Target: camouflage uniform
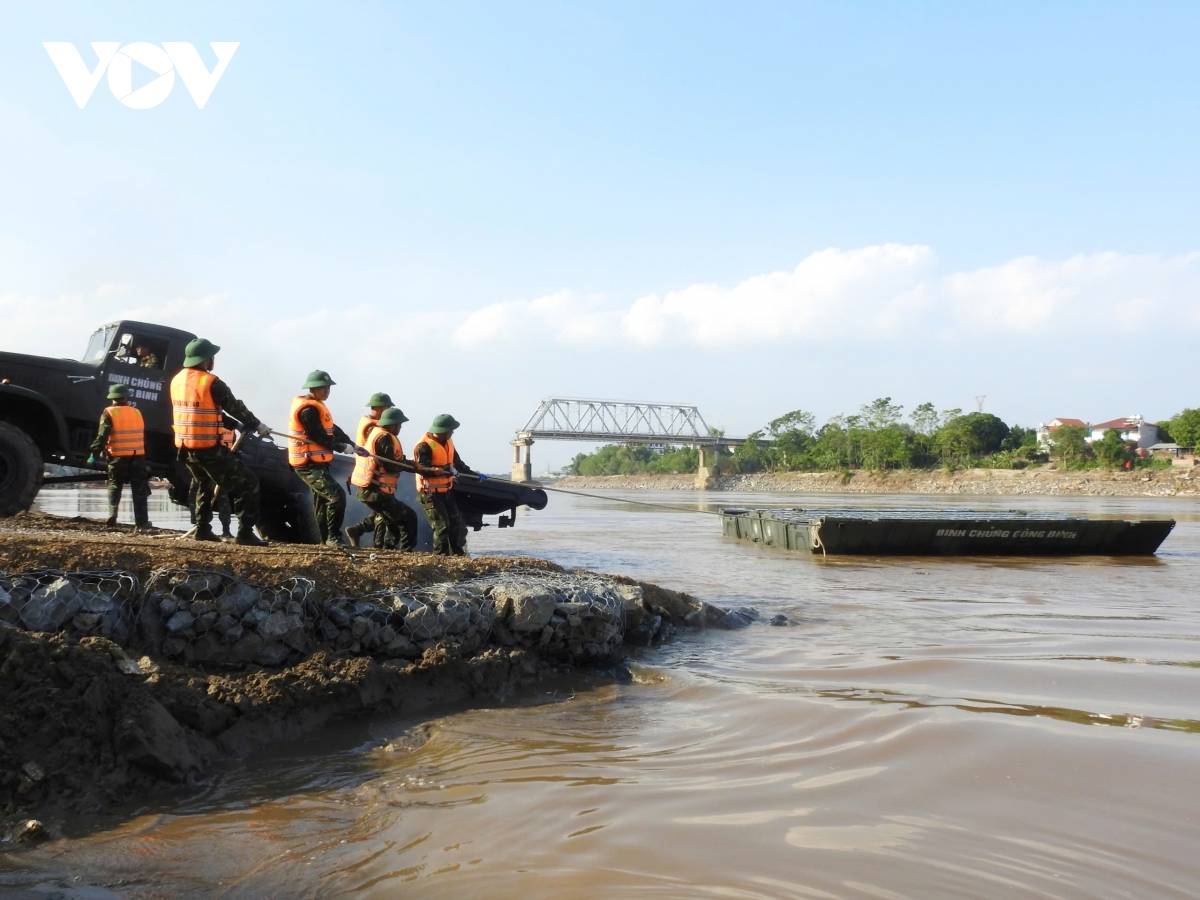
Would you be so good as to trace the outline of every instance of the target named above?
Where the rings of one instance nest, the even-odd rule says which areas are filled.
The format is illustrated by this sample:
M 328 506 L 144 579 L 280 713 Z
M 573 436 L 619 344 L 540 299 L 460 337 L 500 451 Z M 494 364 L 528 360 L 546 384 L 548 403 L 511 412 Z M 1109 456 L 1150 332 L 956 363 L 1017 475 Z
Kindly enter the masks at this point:
M 346 509 L 346 494 L 330 474 L 328 465 L 311 464 L 292 469 L 312 491 L 313 499 L 313 511 L 321 543 L 339 539 Z
M 238 517 L 240 528 L 249 530 L 257 522 L 259 511 L 259 485 L 257 477 L 240 459 L 223 446 L 199 449 L 180 448 L 179 458 L 186 466 L 193 481 L 188 498 L 192 504 L 192 520 L 200 529 L 211 529 L 216 489 L 220 485 L 222 495 L 227 496 L 233 513 Z
M 222 526 L 222 536 L 227 537 L 232 536 L 231 528 L 232 518 L 232 507 L 227 492 L 223 490 L 217 490 L 215 499 L 212 505 Z M 192 479 L 189 488 L 189 509 L 192 513 L 192 520 L 195 525 L 195 511 L 199 505 L 197 496 L 200 484 L 199 479 Z
M 466 556 L 467 528 L 456 502 L 453 489 L 443 493 L 418 493 L 419 500 L 433 531 L 433 553 L 450 556 Z M 415 461 L 425 469 L 433 466 L 432 454 L 427 444 L 418 442 L 414 454 Z M 456 450 L 453 462 L 454 469 L 466 474 L 475 474 L 473 470 L 464 463 Z
M 260 505 L 258 478 L 245 466 L 242 460 L 221 443 L 214 447 L 201 449 L 179 448 L 179 458 L 186 466 L 194 484 L 189 491 L 189 499 L 192 504 L 192 521 L 201 529 L 211 529 L 216 489 L 220 485 L 222 495 L 227 495 L 233 514 L 238 517 L 240 529 L 248 531 L 257 523 Z M 238 399 L 221 379 L 215 377 L 210 388 L 213 400 L 221 410 L 241 422 L 244 429 L 253 431 L 261 421 Z
M 358 489 L 357 498 L 374 513 L 352 529 L 359 533 L 374 532 L 374 544 L 376 548 L 410 551 L 415 548 L 417 538 L 418 522 L 415 510 L 396 498 L 394 494 L 385 493 L 373 486 Z M 368 448 L 374 455 L 387 459 L 394 459 L 391 441 L 381 439 L 384 435 L 378 432 L 376 438 Z
M 467 528 L 454 498 L 454 490 L 442 493 L 419 493 L 419 500 L 433 531 L 433 552 L 440 555 L 453 556 L 466 556 Z
M 227 537 L 232 536 L 231 526 L 232 518 L 232 507 L 227 494 L 224 490 L 219 490 L 214 505 L 217 516 L 222 526 L 222 536 Z
M 147 500 L 150 494 L 149 473 L 143 456 L 126 456 L 122 457 L 107 457 L 107 486 L 110 516 L 110 520 L 115 520 L 119 506 L 122 490 L 127 483 L 130 487 L 136 527 L 142 528 L 149 527 Z M 104 453 L 113 425 L 112 420 L 106 411 L 101 414 L 97 436 L 89 449 L 94 457 Z
M 311 464 L 292 468 L 311 490 L 313 495 L 314 514 L 321 542 L 341 541 L 346 504 L 346 494 L 330 473 L 330 464 Z M 317 408 L 309 407 L 299 412 L 300 421 L 304 428 L 307 440 L 332 451 L 354 442 L 340 427 L 335 425 L 332 437 L 325 432 Z

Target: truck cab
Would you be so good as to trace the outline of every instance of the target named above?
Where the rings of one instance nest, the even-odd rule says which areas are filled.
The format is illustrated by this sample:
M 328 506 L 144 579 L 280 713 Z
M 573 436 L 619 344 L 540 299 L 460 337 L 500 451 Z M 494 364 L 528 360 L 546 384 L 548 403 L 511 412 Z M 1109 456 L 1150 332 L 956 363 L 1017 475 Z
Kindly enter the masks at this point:
M 108 405 L 107 392 L 112 383 L 127 384 L 134 393 L 132 401 L 145 417 L 147 461 L 154 475 L 169 477 L 174 467 L 168 376 L 181 367 L 184 347 L 195 336 L 179 329 L 128 320 L 106 324 L 92 334 L 81 360 L 52 358 L 0 351 L 0 515 L 9 515 L 29 506 L 43 482 L 44 463 L 88 469 L 89 445 L 95 436 L 101 411 Z

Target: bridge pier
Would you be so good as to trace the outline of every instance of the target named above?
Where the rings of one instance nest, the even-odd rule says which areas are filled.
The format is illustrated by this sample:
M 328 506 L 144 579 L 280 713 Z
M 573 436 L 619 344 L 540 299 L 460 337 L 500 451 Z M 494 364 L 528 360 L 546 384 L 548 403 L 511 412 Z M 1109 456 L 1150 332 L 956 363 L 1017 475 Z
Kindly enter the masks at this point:
M 718 448 L 701 446 L 697 449 L 699 453 L 699 467 L 693 484 L 697 490 L 709 490 L 715 486 L 716 479 L 719 475 Z
M 517 482 L 532 482 L 531 447 L 533 440 L 528 438 L 518 438 L 509 442 L 514 448 L 511 470 L 511 480 Z M 521 453 L 524 447 L 524 454 Z

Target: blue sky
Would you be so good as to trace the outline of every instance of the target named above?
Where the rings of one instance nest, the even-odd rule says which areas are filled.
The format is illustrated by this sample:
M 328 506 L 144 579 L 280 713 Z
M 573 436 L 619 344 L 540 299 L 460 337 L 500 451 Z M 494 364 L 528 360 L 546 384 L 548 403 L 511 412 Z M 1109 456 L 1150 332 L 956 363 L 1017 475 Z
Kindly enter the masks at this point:
M 888 394 L 901 404 L 964 408 L 986 393 L 988 411 L 1026 425 L 1065 415 L 1097 420 L 1133 413 L 1159 418 L 1200 402 L 1187 377 L 1200 323 L 1198 103 L 1200 8 L 1192 4 L 318 4 L 37 4 L 6 4 L 0 42 L 0 311 L 8 322 L 0 347 L 76 355 L 96 323 L 128 313 L 204 333 L 225 347 L 219 370 L 259 414 L 280 419 L 294 386 L 315 366 L 335 374 L 334 414 L 348 422 L 371 391 L 390 390 L 415 423 L 446 410 L 461 418 L 464 457 L 494 469 L 506 465 L 509 438 L 547 394 L 695 402 L 710 421 L 740 435 L 785 411 L 802 407 L 823 418 Z M 210 40 L 241 43 L 203 111 L 179 82 L 162 105 L 141 111 L 122 107 L 102 80 L 84 110 L 77 109 L 41 42 L 72 41 L 92 67 L 91 41 L 191 41 L 211 67 Z M 539 444 L 534 465 L 564 463 L 575 447 Z

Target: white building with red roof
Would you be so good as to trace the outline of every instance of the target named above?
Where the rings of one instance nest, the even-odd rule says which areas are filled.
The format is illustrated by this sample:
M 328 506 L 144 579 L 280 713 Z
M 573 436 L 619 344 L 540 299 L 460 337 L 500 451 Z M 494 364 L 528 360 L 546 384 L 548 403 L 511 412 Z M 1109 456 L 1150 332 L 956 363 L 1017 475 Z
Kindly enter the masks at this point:
M 1058 428 L 1066 426 L 1084 428 L 1089 430 L 1085 440 L 1089 443 L 1103 439 L 1105 432 L 1110 429 L 1115 429 L 1120 432 L 1123 440 L 1135 443 L 1142 450 L 1162 441 L 1161 432 L 1158 425 L 1145 421 L 1142 416 L 1130 416 L 1095 424 L 1090 424 L 1082 420 L 1073 418 L 1057 418 L 1038 426 L 1037 433 L 1039 444 L 1044 450 L 1050 450 L 1051 436 Z
M 1089 428 L 1087 423 L 1080 419 L 1057 417 L 1046 423 L 1039 424 L 1036 430 L 1038 442 L 1043 451 L 1050 451 L 1051 436 L 1060 426 Z
M 1147 448 L 1160 442 L 1162 438 L 1160 429 L 1157 424 L 1145 421 L 1141 415 L 1135 415 L 1090 425 L 1091 432 L 1089 442 L 1101 440 L 1109 429 L 1114 429 L 1119 431 L 1123 440 L 1134 442 L 1139 449 Z

